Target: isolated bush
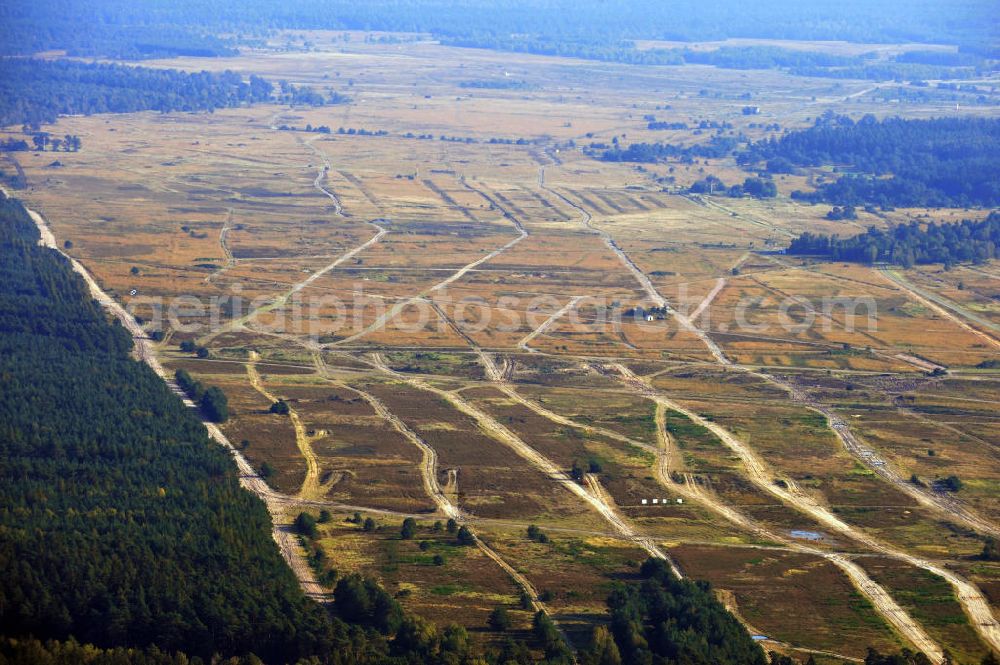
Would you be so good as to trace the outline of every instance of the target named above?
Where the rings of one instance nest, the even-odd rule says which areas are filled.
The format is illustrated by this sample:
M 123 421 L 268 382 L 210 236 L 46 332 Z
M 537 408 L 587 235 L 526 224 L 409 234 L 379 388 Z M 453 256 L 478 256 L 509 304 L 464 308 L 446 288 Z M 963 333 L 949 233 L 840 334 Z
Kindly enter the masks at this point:
M 211 422 L 222 423 L 226 421 L 229 415 L 227 398 L 220 388 L 213 386 L 206 389 L 201 399 L 200 406 L 205 415 Z
M 315 518 L 307 512 L 300 512 L 296 518 L 294 524 L 296 531 L 301 535 L 311 538 L 315 538 L 317 534 L 317 523 Z
M 475 538 L 471 531 L 465 526 L 458 528 L 457 537 L 458 544 L 466 546 L 475 544 Z
M 491 629 L 500 632 L 504 632 L 510 629 L 511 625 L 511 620 L 505 608 L 501 606 L 497 606 L 490 614 L 487 622 Z

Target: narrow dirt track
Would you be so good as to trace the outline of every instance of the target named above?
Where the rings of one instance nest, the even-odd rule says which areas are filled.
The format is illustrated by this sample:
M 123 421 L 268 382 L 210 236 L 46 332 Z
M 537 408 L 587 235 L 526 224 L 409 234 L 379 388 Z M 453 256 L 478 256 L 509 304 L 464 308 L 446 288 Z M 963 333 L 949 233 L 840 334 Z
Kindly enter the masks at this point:
M 696 308 L 689 316 L 689 319 L 693 322 L 707 309 L 714 300 L 716 296 L 720 293 L 727 283 L 725 278 L 721 277 L 717 279 L 716 283 L 713 287 Z
M 288 415 L 293 426 L 297 447 L 306 463 L 306 474 L 299 492 L 300 497 L 309 499 L 321 497 L 325 493 L 319 482 L 320 472 L 319 460 L 314 451 L 305 427 L 296 411 L 289 404 L 289 411 Z M 278 402 L 279 398 L 269 392 L 264 386 L 256 367 L 260 355 L 252 349 L 249 353 L 249 360 L 246 365 L 246 370 L 249 382 L 254 389 L 272 403 Z
M 381 240 L 389 231 L 379 224 L 379 219 L 364 222 L 375 230 L 375 234 L 365 242 L 337 256 L 333 261 L 314 272 L 307 278 L 297 283 L 277 297 L 274 301 L 220 327 L 199 338 L 200 344 L 205 344 L 221 334 L 239 329 L 259 315 L 282 307 L 295 295 L 329 272 Z M 321 184 L 329 169 L 329 159 L 307 140 L 304 144 L 319 155 L 324 162 L 324 167 L 320 168 L 313 183 L 314 187 L 325 196 L 331 199 L 334 205 L 334 213 L 343 219 L 344 215 L 340 201 L 336 195 Z M 281 114 L 275 114 L 275 119 Z
M 210 283 L 216 278 L 220 276 L 226 271 L 233 267 L 236 263 L 235 259 L 228 245 L 227 238 L 229 232 L 232 228 L 232 224 L 235 213 L 234 207 L 227 210 L 226 218 L 220 231 L 219 238 L 219 244 L 225 258 L 225 263 L 220 269 L 213 272 L 206 277 L 205 281 Z
M 431 295 L 447 287 L 481 265 L 497 257 L 527 238 L 529 234 L 519 221 L 501 208 L 502 214 L 513 222 L 518 236 L 497 249 L 461 267 L 443 280 L 425 289 L 417 294 L 396 303 L 386 312 L 378 317 L 369 325 L 362 330 L 356 333 L 328 345 L 332 347 L 342 346 L 354 342 L 383 327 L 410 306 L 427 299 Z
M 657 410 L 657 432 L 658 440 L 656 476 L 662 486 L 683 495 L 689 500 L 699 503 L 739 527 L 765 540 L 779 543 L 792 550 L 824 558 L 842 570 L 858 590 L 870 601 L 877 612 L 902 636 L 915 647 L 937 663 L 943 662 L 943 651 L 891 596 L 868 576 L 862 568 L 843 555 L 806 546 L 771 530 L 753 520 L 737 509 L 725 503 L 699 485 L 691 474 L 684 474 L 684 483 L 674 482 L 671 477 L 670 460 L 671 448 L 665 420 L 666 402 L 656 400 Z
M 688 474 L 685 484 L 672 482 L 670 475 L 670 439 L 665 427 L 665 403 L 655 400 L 658 446 L 652 446 L 610 431 L 579 423 L 555 413 L 520 395 L 503 377 L 490 356 L 476 348 L 487 374 L 507 396 L 541 416 L 562 425 L 609 437 L 654 453 L 657 457 L 657 480 L 668 491 L 677 492 L 701 504 L 742 528 L 764 539 L 782 544 L 785 548 L 825 558 L 842 570 L 856 587 L 895 630 L 914 646 L 926 654 L 935 662 L 943 661 L 943 651 L 884 589 L 868 577 L 866 573 L 846 556 L 811 548 L 774 533 L 699 488 Z M 592 494 L 612 508 L 615 504 L 595 476 L 587 473 L 585 481 Z M 674 572 L 682 576 L 675 567 Z
M 674 308 L 659 292 L 650 279 L 619 246 L 611 235 L 593 224 L 593 214 L 567 197 L 557 190 L 547 186 L 544 181 L 544 167 L 540 167 L 539 186 L 555 196 L 578 212 L 585 227 L 602 238 L 607 247 L 613 252 L 622 264 L 633 276 L 647 296 L 658 307 L 662 308 L 675 319 L 682 328 L 698 337 L 718 362 L 727 365 L 732 365 L 720 347 L 703 331 L 693 324 L 692 320 Z
M 551 315 L 543 322 L 524 337 L 518 341 L 517 346 L 523 350 L 532 353 L 538 353 L 528 345 L 537 337 L 544 332 L 559 319 L 575 307 L 576 305 L 585 296 L 573 296 L 566 304 Z
M 719 501 L 698 487 L 688 475 L 686 483 L 674 483 L 670 476 L 670 440 L 665 428 L 665 402 L 655 399 L 658 446 L 652 446 L 615 433 L 578 423 L 553 412 L 522 396 L 511 386 L 500 378 L 491 358 L 477 349 L 483 362 L 487 364 L 487 373 L 509 397 L 543 417 L 560 424 L 607 436 L 654 453 L 657 457 L 656 474 L 658 482 L 670 492 L 677 492 L 707 507 L 738 526 L 767 540 L 780 543 L 787 548 L 825 558 L 842 570 L 861 593 L 867 597 L 879 613 L 909 642 L 936 662 L 944 660 L 942 650 L 884 589 L 868 577 L 864 570 L 844 556 L 807 547 L 773 532 L 754 522 L 735 509 Z M 585 480 L 592 493 L 611 507 L 613 502 L 592 474 L 587 474 Z
M 693 317 L 687 317 L 668 305 L 666 301 L 640 269 L 609 239 L 609 245 L 634 273 L 651 298 L 665 308 L 682 327 L 698 336 L 719 365 L 753 375 L 786 391 L 792 401 L 799 403 L 825 417 L 829 428 L 841 442 L 845 449 L 856 460 L 878 476 L 925 505 L 982 533 L 1000 535 L 1000 529 L 989 521 L 982 518 L 954 498 L 944 497 L 914 485 L 887 464 L 873 464 L 869 457 L 863 454 L 864 448 L 848 424 L 829 408 L 811 399 L 791 384 L 765 372 L 750 370 L 732 363 L 707 332 L 692 323 Z M 943 315 L 981 336 L 985 334 L 958 320 L 944 309 L 937 307 L 935 311 L 941 311 Z M 589 227 L 590 213 L 566 199 L 565 200 L 587 217 Z M 724 277 L 715 286 L 721 290 L 725 285 Z M 742 449 L 750 451 L 749 447 L 739 444 Z M 936 307 L 933 303 L 925 301 L 930 307 Z M 848 526 L 838 519 L 839 524 Z M 918 293 L 913 296 L 920 298 Z
M 479 358 L 487 376 L 509 397 L 539 415 L 559 424 L 606 436 L 652 452 L 657 456 L 657 480 L 667 491 L 677 491 L 686 497 L 702 504 L 738 526 L 767 540 L 783 544 L 787 548 L 825 558 L 842 570 L 861 593 L 868 599 L 879 614 L 905 639 L 935 662 L 943 662 L 943 651 L 893 598 L 867 575 L 863 569 L 845 556 L 808 547 L 774 533 L 751 520 L 738 511 L 700 490 L 690 477 L 682 484 L 671 482 L 669 465 L 670 453 L 669 438 L 665 426 L 666 401 L 655 400 L 658 446 L 654 447 L 613 432 L 578 423 L 551 411 L 520 395 L 496 366 L 491 356 L 470 341 Z M 594 497 L 613 509 L 614 502 L 592 474 L 586 474 L 585 481 Z M 674 572 L 681 578 L 683 573 L 671 563 Z
M 329 172 L 332 168 L 332 163 L 326 154 L 313 145 L 313 141 L 317 140 L 318 136 L 301 142 L 316 154 L 320 158 L 323 163 L 323 168 L 319 169 L 317 174 L 313 182 L 313 186 L 331 199 L 334 205 L 334 211 L 337 216 L 343 217 L 344 215 L 342 204 L 339 197 L 332 191 L 322 185 L 323 181 L 327 178 Z

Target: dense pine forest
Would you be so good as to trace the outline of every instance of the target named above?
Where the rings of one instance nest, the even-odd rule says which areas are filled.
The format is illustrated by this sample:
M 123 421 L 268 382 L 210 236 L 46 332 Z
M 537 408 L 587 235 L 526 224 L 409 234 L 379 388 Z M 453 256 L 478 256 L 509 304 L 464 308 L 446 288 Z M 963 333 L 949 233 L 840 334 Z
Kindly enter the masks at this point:
M 607 600 L 611 619 L 610 630 L 601 626 L 595 630 L 591 647 L 580 661 L 586 665 L 602 665 L 606 663 L 655 663 L 665 665 L 712 665 L 720 663 L 731 665 L 765 665 L 767 661 L 762 650 L 739 623 L 719 602 L 707 584 L 678 579 L 663 560 L 650 558 L 641 566 L 641 584 L 619 585 Z
M 749 167 L 761 167 L 773 173 L 793 172 L 796 168 L 835 165 L 844 174 L 835 181 L 820 184 L 816 192 L 793 192 L 793 197 L 810 201 L 823 201 L 839 205 L 854 205 L 955 207 L 1000 205 L 1000 120 L 963 117 L 916 120 L 889 118 L 880 121 L 869 115 L 856 122 L 846 116 L 826 114 L 810 128 L 752 144 L 737 156 L 738 162 Z
M 318 663 L 464 663 L 470 655 L 468 637 L 454 630 L 439 632 L 404 614 L 395 600 L 373 582 L 344 579 L 332 613 L 306 598 L 271 537 L 271 521 L 264 504 L 240 487 L 236 467 L 223 448 L 210 441 L 202 424 L 148 367 L 130 358 L 131 338 L 120 325 L 110 324 L 62 255 L 37 245 L 38 232 L 18 201 L 1 199 L 0 208 L 0 382 L 0 662 L 84 662 L 72 654 L 86 653 L 97 662 L 161 663 L 255 654 L 268 663 L 295 662 L 301 658 L 316 658 Z M 109 651 L 83 650 L 81 642 Z
M 1000 212 L 995 211 L 983 220 L 966 220 L 953 224 L 929 224 L 924 227 L 915 222 L 908 225 L 900 225 L 888 231 L 873 228 L 864 233 L 842 239 L 835 236 L 817 235 L 806 232 L 793 241 L 787 251 L 791 254 L 827 256 L 834 260 L 873 263 L 882 261 L 907 267 L 917 264 L 942 263 L 947 267 L 959 262 L 981 263 L 1000 256 Z
M 0 78 L 0 126 L 27 124 L 31 126 L 54 122 L 58 115 L 74 114 L 121 113 L 148 110 L 162 111 L 207 111 L 270 99 L 273 86 L 260 77 L 252 76 L 245 82 L 240 75 L 228 71 L 220 73 L 188 73 L 175 70 L 105 64 L 91 64 L 65 60 L 48 60 L 13 58 L 2 58 L 0 62 L 3 74 Z
M 261 502 L 240 488 L 235 467 L 223 449 L 209 440 L 201 423 L 149 368 L 129 358 L 131 339 L 121 326 L 110 324 L 61 255 L 36 245 L 38 233 L 19 203 L 6 198 L 0 204 L 0 420 L 0 625 L 7 636 L 32 635 L 41 638 L 74 638 L 103 647 L 158 647 L 204 657 L 252 652 L 275 662 L 328 652 L 347 639 L 347 628 L 336 628 L 320 607 L 305 598 L 270 536 L 270 518 Z
M 282 80 L 276 86 L 259 76 L 251 75 L 246 79 L 233 71 L 189 73 L 177 70 L 60 60 L 9 58 L 0 58 L 0 126 L 23 125 L 37 129 L 41 124 L 54 122 L 58 115 L 132 112 L 150 110 L 162 112 L 179 111 L 212 111 L 216 109 L 237 107 L 258 102 L 275 101 L 292 105 L 315 106 L 345 103 L 349 98 L 331 89 L 319 91 L 307 86 L 297 86 Z M 8 140 L 2 149 L 14 151 L 30 149 L 26 141 Z M 46 144 L 39 144 L 46 134 L 36 134 L 34 149 L 43 150 Z

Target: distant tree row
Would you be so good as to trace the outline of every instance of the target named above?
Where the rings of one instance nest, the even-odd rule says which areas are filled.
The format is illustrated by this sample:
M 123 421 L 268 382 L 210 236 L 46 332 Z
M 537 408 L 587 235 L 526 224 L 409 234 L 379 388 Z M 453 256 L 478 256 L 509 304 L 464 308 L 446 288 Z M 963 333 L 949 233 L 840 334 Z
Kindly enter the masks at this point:
M 952 224 L 929 224 L 924 227 L 915 222 L 897 226 L 888 231 L 872 228 L 866 232 L 848 238 L 804 233 L 793 241 L 787 251 L 791 254 L 826 256 L 834 260 L 874 263 L 883 261 L 907 267 L 917 264 L 942 263 L 947 267 L 959 262 L 970 262 L 980 263 L 1000 256 L 1000 212 L 994 211 L 984 220 L 966 220 Z
M 4 74 L 0 79 L 0 126 L 23 125 L 34 127 L 53 122 L 58 115 L 132 112 L 146 110 L 167 111 L 204 111 L 269 100 L 272 94 L 272 85 L 261 77 L 253 76 L 246 80 L 240 75 L 230 71 L 189 73 L 168 69 L 156 69 L 108 64 L 92 64 L 66 60 L 49 60 L 14 58 L 2 58 L 0 62 Z
M 715 194 L 728 196 L 732 198 L 739 198 L 745 196 L 756 198 L 773 198 L 777 196 L 777 188 L 775 182 L 769 178 L 753 177 L 746 178 L 742 184 L 736 184 L 728 186 L 716 176 L 711 175 L 694 182 L 688 189 L 689 193 L 714 195 Z
M 291 105 L 320 107 L 319 106 L 342 104 L 349 102 L 349 97 L 327 88 L 324 94 L 309 86 L 297 86 L 285 80 L 279 80 L 276 100 Z
M 712 136 L 708 142 L 687 146 L 682 146 L 666 143 L 647 143 L 643 142 L 633 143 L 624 148 L 616 145 L 599 153 L 599 157 L 602 161 L 652 163 L 661 162 L 668 159 L 717 158 L 731 154 L 738 144 L 737 139 L 729 137 Z
M 672 64 L 667 58 L 683 59 L 681 49 L 639 49 L 634 40 L 714 41 L 734 37 L 804 40 L 843 40 L 870 43 L 916 42 L 962 44 L 964 54 L 997 58 L 997 50 L 991 22 L 982 18 L 991 7 L 980 1 L 886 0 L 877 3 L 855 0 L 832 3 L 805 3 L 788 0 L 753 3 L 730 0 L 706 3 L 695 0 L 677 0 L 667 5 L 655 0 L 636 0 L 627 4 L 568 0 L 521 0 L 499 3 L 488 0 L 459 0 L 447 3 L 418 0 L 293 0 L 277 3 L 266 0 L 244 0 L 236 13 L 225 0 L 149 0 L 139 3 L 122 0 L 102 0 L 99 14 L 87 3 L 78 5 L 61 0 L 39 0 L 5 4 L 0 10 L 0 18 L 6 30 L 0 53 L 24 55 L 55 49 L 68 49 L 71 55 L 104 55 L 122 58 L 231 55 L 237 43 L 259 45 L 270 29 L 322 29 L 428 33 L 448 44 L 641 63 Z M 779 52 L 780 60 L 767 50 L 751 46 L 752 58 L 758 65 L 795 62 L 788 58 L 822 58 L 823 65 L 838 61 L 825 54 L 798 55 Z M 377 35 L 365 40 L 391 43 L 402 41 L 394 35 Z M 751 56 L 742 54 L 736 63 L 744 64 Z M 715 59 L 730 58 L 725 52 Z
M 40 152 L 49 147 L 53 153 L 61 150 L 65 152 L 78 152 L 82 146 L 82 141 L 78 135 L 67 134 L 62 137 L 54 137 L 47 132 L 32 132 L 32 144 L 35 150 Z M 27 151 L 31 149 L 26 140 L 9 138 L 0 142 L 0 151 L 14 152 L 19 151 Z M 30 128 L 25 129 L 30 132 Z
M 794 192 L 792 197 L 809 201 L 824 201 L 840 205 L 855 205 L 955 207 L 1000 205 L 1000 164 L 1000 120 L 969 117 L 940 118 L 927 120 L 890 118 L 880 121 L 869 114 L 856 122 L 850 118 L 829 113 L 817 120 L 812 127 L 754 143 L 737 155 L 738 162 L 749 168 L 762 168 L 775 173 L 792 172 L 798 168 L 832 165 L 849 172 L 833 182 L 821 184 L 816 192 Z
M 855 56 L 836 55 L 825 52 L 767 46 L 722 47 L 708 50 L 681 48 L 638 48 L 632 41 L 621 41 L 617 43 L 569 41 L 537 36 L 488 34 L 466 37 L 444 37 L 441 41 L 447 45 L 579 58 L 639 65 L 666 65 L 703 64 L 725 69 L 747 70 L 760 69 L 783 69 L 792 75 L 886 81 L 909 79 L 968 79 L 987 74 L 991 65 L 986 59 L 970 54 L 936 63 L 920 56 L 889 61 L 876 60 L 877 54 L 873 52 Z

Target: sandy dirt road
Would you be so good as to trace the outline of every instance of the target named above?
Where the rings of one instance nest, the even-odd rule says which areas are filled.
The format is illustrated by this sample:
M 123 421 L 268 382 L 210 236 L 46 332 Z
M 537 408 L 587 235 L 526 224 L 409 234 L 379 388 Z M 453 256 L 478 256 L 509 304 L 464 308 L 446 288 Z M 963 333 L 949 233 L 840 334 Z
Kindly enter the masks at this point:
M 435 504 L 440 512 L 470 529 L 473 535 L 477 548 L 498 565 L 529 598 L 534 611 L 541 611 L 551 616 L 547 607 L 540 599 L 540 595 L 534 585 L 482 539 L 469 522 L 466 514 L 448 498 L 438 479 L 438 457 L 436 451 L 387 407 L 383 402 L 373 395 L 355 386 L 343 386 L 356 393 L 370 405 L 377 415 L 385 420 L 399 433 L 421 451 L 422 457 L 420 468 L 425 491 Z M 566 643 L 570 644 L 567 636 L 557 624 L 557 627 Z
M 532 353 L 537 353 L 537 351 L 529 346 L 534 339 L 543 333 L 557 321 L 575 307 L 585 296 L 573 296 L 567 303 L 556 311 L 519 341 L 516 346 L 523 350 Z
M 205 344 L 221 334 L 242 328 L 259 315 L 285 306 L 291 298 L 323 276 L 356 256 L 383 238 L 389 231 L 380 224 L 380 218 L 364 222 L 374 229 L 374 235 L 366 241 L 342 253 L 303 280 L 297 282 L 271 302 L 223 325 L 198 339 L 200 343 Z M 325 187 L 323 183 L 331 166 L 329 158 L 311 143 L 315 138 L 302 142 L 320 157 L 323 162 L 312 185 L 323 195 L 331 200 L 334 206 L 334 214 L 341 219 L 345 217 L 339 197 L 332 191 Z M 281 114 L 277 113 L 272 120 L 271 128 L 277 130 L 275 123 Z M 229 249 L 223 245 L 227 255 L 231 257 Z M 220 235 L 220 242 L 225 237 Z

